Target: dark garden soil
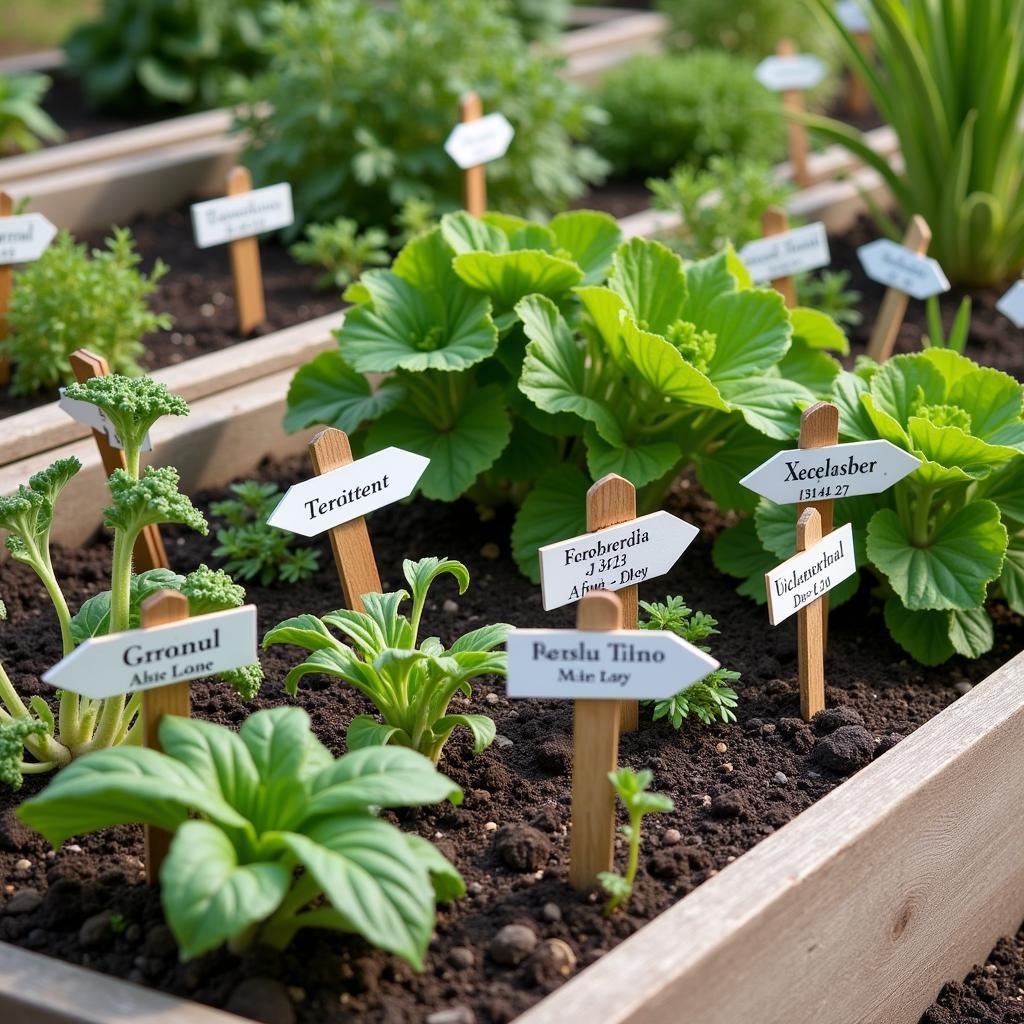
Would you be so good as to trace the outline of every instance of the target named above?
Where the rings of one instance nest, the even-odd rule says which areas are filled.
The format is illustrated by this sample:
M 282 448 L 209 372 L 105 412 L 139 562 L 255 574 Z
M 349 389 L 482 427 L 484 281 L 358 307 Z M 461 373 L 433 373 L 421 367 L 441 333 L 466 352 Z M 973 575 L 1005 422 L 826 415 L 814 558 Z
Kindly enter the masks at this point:
M 1022 648 L 1024 623 L 997 605 L 996 649 L 975 663 L 957 659 L 934 671 L 915 665 L 887 638 L 877 604 L 865 596 L 834 614 L 830 633 L 828 711 L 810 728 L 799 719 L 794 621 L 770 631 L 763 611 L 740 597 L 710 564 L 710 542 L 723 519 L 693 482 L 683 480 L 669 506 L 705 530 L 670 577 L 642 588 L 645 600 L 677 592 L 722 623 L 714 651 L 724 665 L 741 671 L 739 723 L 708 728 L 688 723 L 680 733 L 644 714 L 640 731 L 622 737 L 620 763 L 654 771 L 657 789 L 671 793 L 677 808 L 648 826 L 635 896 L 627 909 L 606 920 L 598 893 L 575 894 L 567 885 L 571 711 L 567 702 L 508 702 L 500 681 L 484 680 L 465 707 L 493 714 L 500 734 L 493 747 L 475 758 L 460 735 L 449 742 L 441 767 L 465 789 L 465 803 L 399 814 L 400 825 L 435 841 L 465 875 L 469 896 L 442 909 L 423 975 L 349 937 L 304 932 L 285 954 L 257 949 L 239 960 L 223 951 L 180 965 L 155 892 L 143 884 L 141 829 L 127 826 L 77 838 L 57 853 L 13 818 L 13 807 L 46 783 L 31 777 L 17 798 L 4 791 L 0 808 L 0 873 L 5 881 L 0 939 L 268 1021 L 420 1023 L 439 1010 L 459 1010 L 452 1020 L 491 1024 L 509 1021 L 885 751 Z M 370 526 L 386 588 L 399 587 L 401 558 L 448 554 L 468 562 L 473 582 L 462 598 L 446 580 L 437 586 L 424 616 L 424 634 L 450 639 L 487 621 L 503 619 L 521 626 L 572 626 L 572 608 L 544 615 L 538 589 L 518 575 L 508 555 L 509 517 L 483 517 L 468 503 L 446 506 L 422 500 L 376 513 Z M 248 706 L 221 685 L 197 683 L 193 687 L 193 714 L 236 727 L 253 709 L 288 702 L 308 709 L 319 737 L 340 755 L 347 722 L 370 707 L 344 686 L 311 683 L 290 699 L 282 689 L 283 676 L 303 655 L 295 649 L 273 648 L 264 658 L 267 679 L 260 697 Z M 37 676 L 59 656 L 54 618 L 26 569 L 5 565 L 3 594 L 11 614 L 0 648 L 16 684 L 27 694 L 44 692 Z M 263 630 L 301 611 L 323 614 L 342 602 L 325 544 L 322 568 L 311 581 L 293 587 L 249 587 Z M 106 583 L 108 552 L 99 544 L 54 552 L 72 607 Z M 175 529 L 166 531 L 173 567 L 186 570 L 211 557 L 212 542 Z M 261 476 L 287 484 L 305 473 L 296 460 L 263 468 Z M 522 948 L 494 940 L 508 923 L 527 928 Z
M 145 272 L 149 273 L 158 258 L 170 267 L 148 302 L 153 312 L 170 314 L 174 322 L 169 330 L 156 332 L 144 338 L 145 351 L 140 360 L 145 370 L 155 370 L 240 343 L 229 247 L 225 245 L 199 250 L 194 243 L 188 205 L 161 214 L 140 216 L 130 223 Z M 339 289 L 320 290 L 315 287 L 319 269 L 297 264 L 276 237 L 263 240 L 260 247 L 267 320 L 252 333 L 256 336 L 299 324 L 343 307 Z M 14 398 L 4 390 L 0 392 L 0 417 L 15 414 L 56 399 L 56 393 Z M 83 234 L 80 239 L 93 247 L 102 247 L 110 232 L 99 231 Z
M 971 327 L 965 354 L 980 364 L 993 367 L 1024 381 L 1024 334 L 996 309 L 996 304 L 1008 288 L 1008 284 L 994 288 L 976 289 L 954 288 L 939 297 L 944 329 L 949 331 L 962 299 L 969 296 L 972 300 Z M 857 327 L 848 330 L 853 356 L 864 353 L 886 288 L 866 276 L 857 257 L 856 248 L 882 236 L 868 217 L 861 217 L 851 230 L 841 235 L 830 237 L 831 269 L 850 271 L 849 287 L 863 294 L 857 308 L 863 313 L 863 322 Z M 920 351 L 923 337 L 928 333 L 925 302 L 911 299 L 895 345 L 895 353 Z

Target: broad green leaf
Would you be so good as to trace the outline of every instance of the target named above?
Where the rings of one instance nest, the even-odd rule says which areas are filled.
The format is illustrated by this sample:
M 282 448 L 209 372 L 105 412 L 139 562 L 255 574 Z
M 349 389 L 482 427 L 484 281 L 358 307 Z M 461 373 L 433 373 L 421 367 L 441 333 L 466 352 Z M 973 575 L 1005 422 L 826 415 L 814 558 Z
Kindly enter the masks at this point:
M 825 352 L 809 347 L 803 338 L 795 336 L 789 350 L 778 365 L 779 372 L 783 378 L 801 385 L 817 397 L 828 398 L 841 368 L 835 360 Z
M 554 465 L 559 460 L 561 447 L 555 438 L 536 429 L 522 417 L 515 417 L 513 423 L 510 440 L 504 451 L 490 471 L 494 478 L 518 482 L 531 481 Z M 529 402 L 521 393 L 517 392 L 524 402 Z M 545 415 L 538 410 L 537 415 Z
M 878 406 L 873 395 L 870 391 L 862 391 L 859 396 L 861 405 L 871 424 L 875 435 L 905 450 L 911 450 L 911 445 L 908 433 L 901 422 Z
M 480 652 L 487 652 L 506 642 L 509 631 L 512 627 L 505 623 L 495 623 L 480 627 L 465 634 L 454 642 L 447 653 L 452 654 L 475 651 Z
M 541 477 L 520 508 L 512 532 L 512 552 L 520 571 L 535 583 L 539 582 L 538 548 L 547 544 L 586 533 L 586 493 L 591 483 L 577 467 L 567 464 Z
M 1024 524 L 1024 459 L 1014 459 L 1008 464 L 996 470 L 977 485 L 976 497 L 988 498 L 999 506 L 1004 521 L 1010 521 L 1017 524 Z
M 960 376 L 950 390 L 948 402 L 966 411 L 971 417 L 971 434 L 992 444 L 1019 446 L 1024 445 L 1024 424 L 1021 419 L 1022 409 L 1021 385 L 1010 376 L 990 368 L 978 368 Z
M 943 467 L 960 470 L 964 474 L 976 479 L 986 476 L 994 469 L 1019 456 L 1019 452 L 1013 448 L 990 444 L 956 426 L 939 427 L 923 417 L 911 416 L 908 421 L 909 433 L 916 453 L 928 460 Z
M 434 734 L 438 739 L 445 738 L 456 728 L 463 727 L 469 730 L 472 736 L 474 753 L 479 754 L 493 742 L 496 734 L 496 726 L 492 719 L 484 715 L 466 714 L 451 714 L 440 718 L 435 724 L 433 730 Z
M 173 66 L 151 54 L 140 58 L 136 67 L 136 73 L 144 89 L 165 102 L 175 104 L 187 104 L 194 98 L 196 85 L 194 79 L 180 67 Z
M 873 440 L 878 437 L 878 432 L 860 397 L 868 391 L 868 384 L 861 377 L 847 371 L 841 371 L 834 381 L 831 401 L 839 409 L 839 432 L 841 441 L 856 441 Z
M 610 445 L 589 425 L 585 433 L 588 469 L 592 477 L 596 480 L 613 473 L 623 476 L 638 488 L 666 476 L 681 460 L 682 454 L 678 442 L 652 439 L 645 441 L 627 439 L 620 445 Z
M 509 236 L 500 228 L 461 211 L 453 213 L 447 214 L 442 218 L 440 229 L 445 242 L 458 254 L 479 251 L 499 253 L 509 251 Z
M 947 611 L 911 611 L 905 608 L 899 598 L 894 595 L 887 599 L 884 610 L 886 624 L 894 640 L 917 661 L 924 665 L 939 665 L 957 653 L 949 637 L 951 612 Z
M 945 380 L 947 389 L 951 390 L 962 377 L 978 369 L 977 365 L 968 358 L 950 349 L 937 348 L 931 347 L 919 353 L 919 358 L 926 360 L 939 370 Z
M 722 397 L 741 413 L 748 425 L 766 435 L 779 440 L 791 440 L 799 435 L 801 407 L 814 401 L 815 395 L 800 384 L 777 377 L 751 375 L 745 379 L 734 379 L 717 382 Z
M 708 428 L 716 439 L 709 445 L 702 445 L 694 451 L 693 460 L 701 484 L 720 508 L 753 513 L 759 499 L 757 494 L 742 486 L 739 482 L 745 475 L 775 454 L 780 448 L 779 443 L 747 425 L 738 414 L 727 417 L 723 414 L 709 421 Z M 730 420 L 734 421 L 725 434 L 719 437 L 723 422 Z
M 573 262 L 536 250 L 518 250 L 507 253 L 472 252 L 460 254 L 455 258 L 453 266 L 460 279 L 468 286 L 489 296 L 498 312 L 510 311 L 524 296 L 539 294 L 559 299 L 582 281 L 584 273 Z
M 351 753 L 368 747 L 381 746 L 387 745 L 394 737 L 402 735 L 402 731 L 399 727 L 382 724 L 370 715 L 357 715 L 350 723 L 346 731 L 346 748 Z
M 142 602 L 151 595 L 165 589 L 180 591 L 185 582 L 185 577 L 163 568 L 159 568 L 132 575 L 129 604 L 129 628 L 139 627 Z M 86 600 L 71 621 L 71 635 L 76 645 L 91 637 L 107 635 L 110 623 L 111 592 L 104 591 Z
M 708 376 L 717 385 L 726 380 L 738 381 L 776 366 L 790 346 L 791 326 L 782 296 L 773 289 L 759 289 L 750 291 L 721 294 L 708 304 L 705 315 L 695 322 L 701 330 L 714 334 L 716 338 L 715 350 L 708 367 Z
M 949 638 L 957 653 L 969 658 L 977 658 L 991 650 L 994 644 L 994 630 L 991 618 L 984 607 L 965 610 L 957 610 L 950 612 Z
M 622 339 L 622 315 L 627 307 L 622 297 L 607 287 L 599 286 L 579 287 L 575 290 L 591 320 L 604 349 L 619 365 L 625 365 L 624 350 Z
M 1018 534 L 1010 539 L 1006 552 L 999 583 L 1007 603 L 1013 611 L 1019 614 L 1024 614 L 1024 537 Z
M 679 256 L 659 242 L 637 237 L 622 243 L 614 257 L 612 271 L 608 279 L 608 287 L 624 300 L 629 310 L 642 329 L 664 335 L 672 324 L 683 318 L 683 311 L 687 297 L 687 282 Z
M 758 537 L 753 518 L 746 518 L 722 532 L 716 540 L 713 549 L 713 558 L 715 566 L 719 571 L 744 580 L 738 587 L 738 592 L 753 599 L 759 604 L 766 604 L 764 574 L 777 565 L 778 561 L 764 546 Z
M 557 244 L 553 233 L 545 226 L 527 222 L 509 235 L 511 249 L 516 250 L 537 250 L 547 253 L 555 254 Z
M 434 844 L 412 833 L 406 833 L 405 837 L 414 855 L 419 858 L 430 874 L 437 900 L 441 902 L 449 902 L 464 895 L 466 891 L 465 883 L 458 871 L 440 852 Z
M 736 277 L 731 273 L 728 252 L 723 252 L 687 265 L 685 272 L 687 291 L 686 300 L 681 315 L 683 319 L 698 325 L 703 329 L 707 329 L 706 320 L 712 303 L 724 296 L 738 293 L 738 283 Z
M 818 310 L 804 307 L 798 307 L 790 310 L 790 316 L 794 341 L 802 340 L 809 349 L 835 351 L 846 356 L 849 351 L 849 342 L 841 327 L 828 315 Z
M 568 252 L 584 272 L 583 285 L 597 284 L 604 280 L 616 250 L 622 239 L 621 231 L 616 220 L 607 214 L 594 211 L 585 210 L 562 213 L 553 218 L 548 226 L 558 246 Z
M 398 254 L 391 267 L 392 272 L 423 293 L 436 293 L 445 298 L 452 292 L 464 291 L 459 285 L 459 280 L 452 267 L 455 251 L 444 239 L 440 227 L 435 227 L 409 241 Z
M 484 223 L 501 231 L 510 239 L 518 232 L 531 226 L 531 222 L 523 217 L 497 211 L 489 210 L 480 218 Z M 464 218 L 471 216 L 463 213 Z
M 309 614 L 303 614 L 280 623 L 265 634 L 262 643 L 263 648 L 276 644 L 291 644 L 312 651 L 327 647 L 337 647 L 338 643 L 331 634 L 319 617 Z
M 946 399 L 946 384 L 941 372 L 929 361 L 910 355 L 897 355 L 886 361 L 872 377 L 870 384 L 870 392 L 875 408 L 893 418 L 901 425 L 906 424 L 909 418 L 916 413 L 921 402 L 930 405 L 943 404 Z

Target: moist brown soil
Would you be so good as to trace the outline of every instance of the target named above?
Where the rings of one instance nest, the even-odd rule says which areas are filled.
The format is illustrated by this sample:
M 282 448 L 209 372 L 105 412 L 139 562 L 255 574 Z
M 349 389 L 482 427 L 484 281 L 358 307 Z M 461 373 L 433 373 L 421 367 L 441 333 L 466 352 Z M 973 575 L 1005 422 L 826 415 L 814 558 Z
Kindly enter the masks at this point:
M 129 223 L 142 256 L 142 269 L 149 274 L 158 258 L 170 267 L 148 302 L 153 312 L 170 314 L 173 321 L 170 330 L 155 332 L 143 338 L 145 350 L 139 361 L 147 372 L 236 345 L 240 341 L 229 248 L 225 245 L 202 249 L 195 247 L 188 204 L 167 212 L 141 216 Z M 317 290 L 315 283 L 320 272 L 317 268 L 299 265 L 290 257 L 285 246 L 275 237 L 263 240 L 260 247 L 267 319 L 252 334 L 259 336 L 321 316 L 343 307 L 339 289 Z M 54 400 L 57 392 L 14 398 L 4 388 L 0 393 L 0 417 L 15 414 Z M 102 247 L 110 232 L 88 232 L 80 238 L 91 247 Z
M 684 478 L 668 505 L 704 530 L 669 577 L 641 587 L 644 600 L 677 593 L 721 622 L 713 650 L 724 665 L 742 672 L 737 724 L 708 727 L 689 722 L 678 732 L 644 713 L 639 731 L 621 737 L 620 763 L 654 771 L 656 788 L 672 795 L 677 809 L 648 823 L 636 891 L 629 905 L 610 919 L 602 916 L 598 893 L 576 894 L 567 884 L 571 715 L 569 702 L 508 702 L 500 680 L 484 679 L 462 710 L 484 711 L 495 718 L 500 739 L 475 758 L 459 734 L 448 744 L 441 767 L 465 789 L 465 803 L 400 814 L 401 826 L 435 841 L 464 874 L 470 894 L 439 911 L 436 934 L 422 975 L 350 936 L 304 932 L 284 955 L 259 949 L 239 959 L 220 951 L 180 965 L 155 892 L 143 883 L 141 829 L 126 826 L 76 838 L 57 853 L 13 818 L 13 807 L 46 783 L 30 777 L 17 797 L 5 790 L 0 807 L 0 870 L 7 898 L 31 888 L 44 898 L 29 912 L 0 912 L 0 939 L 184 996 L 276 1021 L 418 1023 L 437 1010 L 467 1007 L 477 1024 L 509 1021 L 842 782 L 844 777 L 821 766 L 824 737 L 841 722 L 864 722 L 879 756 L 1022 648 L 1024 623 L 996 605 L 996 649 L 975 663 L 957 659 L 931 671 L 914 664 L 889 640 L 876 603 L 866 593 L 831 616 L 828 703 L 840 715 L 809 728 L 799 719 L 794 621 L 768 630 L 764 610 L 741 598 L 710 564 L 710 543 L 724 521 L 697 486 Z M 375 513 L 370 525 L 385 588 L 399 587 L 401 558 L 448 554 L 469 564 L 473 583 L 462 598 L 447 579 L 435 588 L 424 616 L 424 634 L 450 639 L 487 621 L 504 620 L 520 626 L 572 626 L 573 609 L 543 613 L 538 589 L 518 574 L 508 555 L 509 516 L 482 517 L 469 503 L 446 505 L 420 500 Z M 248 706 L 222 685 L 195 683 L 192 714 L 235 727 L 255 708 L 291 703 L 309 711 L 318 736 L 338 755 L 351 717 L 372 710 L 354 690 L 328 682 L 305 684 L 294 698 L 284 693 L 281 679 L 303 654 L 293 648 L 272 648 L 263 658 L 267 678 L 259 698 Z M 24 694 L 44 693 L 37 676 L 59 657 L 54 619 L 29 571 L 7 564 L 2 591 L 12 618 L 1 634 L 3 659 Z M 298 612 L 323 614 L 341 604 L 336 576 L 324 543 L 321 568 L 311 580 L 296 586 L 249 587 L 249 598 L 259 606 L 261 631 Z M 551 965 L 549 945 L 515 967 L 500 966 L 487 953 L 496 932 L 507 923 L 526 924 L 541 940 L 560 939 L 571 946 L 576 962 L 562 974 Z M 54 553 L 72 608 L 106 583 L 108 548 L 98 543 Z M 167 529 L 172 566 L 184 571 L 211 557 L 211 540 Z M 496 832 L 504 828 L 533 855 L 511 867 L 495 851 Z M 260 475 L 287 485 L 306 473 L 301 460 L 263 467 Z

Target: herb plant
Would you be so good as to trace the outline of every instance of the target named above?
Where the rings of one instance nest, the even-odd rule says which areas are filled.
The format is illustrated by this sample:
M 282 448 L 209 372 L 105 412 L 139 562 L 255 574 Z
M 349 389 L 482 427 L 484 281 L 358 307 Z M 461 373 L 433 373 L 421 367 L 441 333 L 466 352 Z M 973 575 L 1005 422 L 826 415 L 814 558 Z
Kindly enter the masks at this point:
M 285 686 L 293 694 L 304 675 L 317 674 L 332 676 L 353 686 L 373 703 L 384 722 L 380 723 L 372 715 L 359 715 L 350 723 L 346 738 L 350 751 L 385 744 L 408 747 L 425 755 L 436 765 L 452 731 L 465 726 L 473 736 L 475 753 L 483 750 L 495 739 L 495 723 L 485 715 L 448 713 L 449 705 L 457 692 L 472 697 L 470 682 L 481 675 L 506 673 L 506 654 L 493 649 L 505 642 L 509 627 L 502 623 L 485 626 L 467 633 L 446 649 L 437 636 L 419 640 L 420 623 L 430 585 L 441 575 L 452 575 L 463 594 L 470 580 L 466 567 L 457 561 L 432 557 L 403 563 L 403 571 L 411 591 L 411 616 L 400 615 L 399 608 L 410 596 L 409 591 L 363 595 L 364 612 L 341 609 L 320 618 L 308 614 L 289 619 L 267 633 L 262 645 L 289 644 L 310 650 L 310 656 L 286 675 Z M 346 635 L 352 646 L 344 646 L 327 628 L 334 627 Z
M 225 521 L 227 525 L 217 530 L 218 547 L 212 553 L 223 560 L 227 571 L 244 580 L 258 579 L 264 587 L 278 580 L 287 583 L 299 582 L 313 575 L 319 566 L 319 551 L 310 547 L 293 547 L 294 535 L 271 526 L 266 521 L 280 500 L 281 492 L 276 484 L 246 481 L 231 487 L 236 497 L 213 503 L 210 507 L 211 516 Z
M 737 706 L 737 694 L 730 684 L 740 680 L 740 673 L 720 667 L 692 685 L 669 698 L 643 703 L 653 706 L 653 720 L 667 719 L 677 731 L 692 712 L 705 726 L 718 721 L 725 723 L 735 722 L 736 717 L 732 710 Z M 711 649 L 700 642 L 717 633 L 717 620 L 703 612 L 691 610 L 680 596 L 670 596 L 662 603 L 639 602 L 647 617 L 639 623 L 641 629 L 669 631 L 707 652 Z
M 39 148 L 43 141 L 55 142 L 60 140 L 64 133 L 43 109 L 40 102 L 52 83 L 46 75 L 32 73 L 13 75 L 0 75 L 0 155 L 20 151 L 31 151 Z
M 929 254 L 937 259 L 952 282 L 974 286 L 992 285 L 1016 275 L 1024 265 L 1024 229 L 1020 214 L 1024 200 L 1024 135 L 1016 130 L 1024 111 L 1024 0 L 996 0 L 980 5 L 970 0 L 875 0 L 864 7 L 871 24 L 874 56 L 869 62 L 834 13 L 830 0 L 814 0 L 814 5 L 832 21 L 849 63 L 863 79 L 883 120 L 895 129 L 904 168 L 897 171 L 852 128 L 824 118 L 809 118 L 810 125 L 829 140 L 845 146 L 882 176 L 905 219 L 920 213 L 934 231 Z
M 532 41 L 549 41 L 560 33 L 565 26 L 572 5 L 571 0 L 510 0 L 509 13 L 516 20 L 525 39 Z
M 863 320 L 861 312 L 856 308 L 862 297 L 862 293 L 849 287 L 850 275 L 849 270 L 835 271 L 825 269 L 817 273 L 799 274 L 796 279 L 797 294 L 800 304 L 817 310 L 829 316 L 838 324 L 845 328 L 859 326 Z
M 124 444 L 127 470 L 117 469 L 110 477 L 111 505 L 104 509 L 104 523 L 114 534 L 110 590 L 92 596 L 72 615 L 50 559 L 50 534 L 56 502 L 82 465 L 73 457 L 60 459 L 34 476 L 13 495 L 0 497 L 0 530 L 7 530 L 6 546 L 12 558 L 30 567 L 43 585 L 52 602 L 61 634 L 62 657 L 88 638 L 138 627 L 142 601 L 161 589 L 176 589 L 188 597 L 190 614 L 197 615 L 241 606 L 246 593 L 225 574 L 202 565 L 185 577 L 161 568 L 133 574 L 132 551 L 140 532 L 149 524 L 180 523 L 206 534 L 207 522 L 187 497 L 178 491 L 178 474 L 172 467 L 139 469 L 140 447 L 148 429 L 161 415 L 186 415 L 189 407 L 152 378 L 133 379 L 112 375 L 69 386 L 67 393 L 74 399 L 91 402 L 104 410 Z M 46 701 L 36 695 L 26 705 L 0 666 L 0 751 L 4 752 L 0 775 L 11 783 L 23 773 L 41 773 L 57 768 L 88 752 L 139 740 L 141 693 L 96 701 L 65 690 L 60 693 L 58 714 L 55 719 Z M 246 697 L 254 696 L 262 677 L 258 664 L 226 673 L 222 677 Z M 25 760 L 17 739 L 33 760 Z
M 952 349 L 934 347 L 917 354 L 895 356 L 880 367 L 864 359 L 855 373 L 844 372 L 836 379 L 833 398 L 839 409 L 841 441 L 884 439 L 924 460 L 919 468 L 883 494 L 836 500 L 835 524 L 852 523 L 858 565 L 872 570 L 883 598 L 885 620 L 892 637 L 919 662 L 938 665 L 956 653 L 974 658 L 991 649 L 994 641 L 992 623 L 985 606 L 987 596 L 1000 593 L 1014 611 L 1024 612 L 1024 506 L 1021 502 L 1024 437 L 1021 388 L 1016 380 L 994 369 L 979 367 Z M 764 601 L 763 571 L 793 553 L 793 508 L 761 501 L 753 518 L 720 536 L 714 553 L 719 569 L 745 578 L 740 591 Z M 833 607 L 850 597 L 859 587 L 856 574 L 831 592 Z
M 619 831 L 628 841 L 629 848 L 627 868 L 625 876 L 612 872 L 601 872 L 598 878 L 609 898 L 604 908 L 604 914 L 609 917 L 632 893 L 638 868 L 642 823 L 644 817 L 651 813 L 666 813 L 674 810 L 674 802 L 666 795 L 648 791 L 654 775 L 648 770 L 634 771 L 626 766 L 617 771 L 608 773 L 608 778 L 627 811 L 630 819 L 629 824 L 620 826 Z
M 387 232 L 380 228 L 370 228 L 363 232 L 359 231 L 357 221 L 342 217 L 328 224 L 311 224 L 306 227 L 306 239 L 292 245 L 288 252 L 298 263 L 322 267 L 325 272 L 316 280 L 317 287 L 323 289 L 337 288 L 342 289 L 360 276 L 364 269 L 387 266 L 391 262 Z
M 605 163 L 581 143 L 598 116 L 579 90 L 558 74 L 555 59 L 529 49 L 504 5 L 488 0 L 400 0 L 386 7 L 363 0 L 309 0 L 303 5 L 276 6 L 274 31 L 266 40 L 270 69 L 253 83 L 252 98 L 271 104 L 270 114 L 254 111 L 241 117 L 249 142 L 246 160 L 258 182 L 291 181 L 298 224 L 352 215 L 364 226 L 386 225 L 410 196 L 430 202 L 441 212 L 461 207 L 462 173 L 444 151 L 443 144 L 457 120 L 459 96 L 471 86 L 480 93 L 486 110 L 504 112 L 517 134 L 506 156 L 488 165 L 488 191 L 491 204 L 522 213 L 560 209 L 603 173 Z
M 171 318 L 166 314 L 154 314 L 146 301 L 168 269 L 158 258 L 149 276 L 137 270 L 141 260 L 129 229 L 114 228 L 104 247 L 88 252 L 85 243 L 76 243 L 68 232 L 62 230 L 39 259 L 16 271 L 7 323 L 10 335 L 0 343 L 0 349 L 14 364 L 10 393 L 17 395 L 30 394 L 74 380 L 69 359 L 74 350 L 84 347 L 107 360 L 112 372 L 133 375 L 141 372 L 137 359 L 143 350 L 140 338 L 150 332 L 171 327 Z
M 281 707 L 253 713 L 237 732 L 202 720 L 165 716 L 158 725 L 162 751 L 129 746 L 90 754 L 61 772 L 42 793 L 20 806 L 18 816 L 56 846 L 73 836 L 120 824 L 145 823 L 174 833 L 160 877 L 164 913 L 185 961 L 227 943 L 238 952 L 257 941 L 281 949 L 305 926 L 353 933 L 420 968 L 434 927 L 435 899 L 449 900 L 465 893 L 461 875 L 430 842 L 407 834 L 377 815 L 380 809 L 461 801 L 462 791 L 420 755 L 407 749 L 377 747 L 354 751 L 335 759 L 311 731 L 307 713 L 296 707 Z

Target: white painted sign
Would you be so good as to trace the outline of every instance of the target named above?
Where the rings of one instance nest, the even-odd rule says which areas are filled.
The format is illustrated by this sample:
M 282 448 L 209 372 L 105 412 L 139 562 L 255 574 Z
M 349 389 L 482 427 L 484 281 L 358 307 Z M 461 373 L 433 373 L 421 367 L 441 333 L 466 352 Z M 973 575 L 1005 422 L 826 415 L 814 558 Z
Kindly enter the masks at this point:
M 37 260 L 47 248 L 57 233 L 57 227 L 39 212 L 0 218 L 0 265 L 18 264 Z
M 254 604 L 157 626 L 88 639 L 44 674 L 42 682 L 95 699 L 101 699 L 205 677 L 257 662 L 257 614 Z
M 587 593 L 596 589 L 618 590 L 667 573 L 698 534 L 697 528 L 665 511 L 659 511 L 622 524 L 548 545 L 539 549 L 543 608 L 548 611 L 579 600 Z
M 861 3 L 856 0 L 840 0 L 835 7 L 836 14 L 841 23 L 851 34 L 865 34 L 870 32 L 870 24 L 866 13 Z
M 449 135 L 444 146 L 446 152 L 459 168 L 463 170 L 491 162 L 505 155 L 514 135 L 514 128 L 502 113 L 492 113 L 475 120 L 458 124 Z
M 809 54 L 798 54 L 790 56 L 774 55 L 762 60 L 757 66 L 754 73 L 757 80 L 769 90 L 778 92 L 789 91 L 805 91 L 813 88 L 819 84 L 825 76 L 826 70 L 824 63 L 816 56 Z
M 826 229 L 823 223 L 817 222 L 778 234 L 749 242 L 739 251 L 739 257 L 757 284 L 827 266 L 830 262 L 830 253 Z
M 286 182 L 250 191 L 192 204 L 191 213 L 196 246 L 202 249 L 290 226 L 294 220 L 291 186 Z
M 888 239 L 879 239 L 858 248 L 858 257 L 868 277 L 879 283 L 906 293 L 919 300 L 950 290 L 950 284 L 938 262 L 934 259 L 916 252 Z
M 770 623 L 777 625 L 825 594 L 857 571 L 854 550 L 851 524 L 847 523 L 804 552 L 795 555 L 765 575 Z
M 921 466 L 921 460 L 885 440 L 871 440 L 810 449 L 787 450 L 778 453 L 740 480 L 742 485 L 778 504 L 788 504 L 836 499 L 883 492 Z
M 60 398 L 57 406 L 77 422 L 105 434 L 110 445 L 117 449 L 123 449 L 123 445 L 112 424 L 105 412 L 91 402 L 67 398 L 64 387 L 59 388 Z M 152 443 L 148 431 L 139 450 L 147 452 L 152 450 Z
M 269 525 L 308 537 L 316 536 L 332 528 L 403 499 L 411 494 L 430 461 L 426 457 L 394 447 L 389 447 L 322 475 L 311 478 L 289 488 L 267 521 Z
M 1024 328 L 1024 280 L 1017 280 L 996 304 L 997 311 L 1007 318 L 1018 328 Z
M 511 631 L 505 644 L 508 656 L 507 695 L 514 698 L 621 699 L 664 699 L 688 687 L 719 667 L 714 658 L 670 632 L 645 630 L 594 631 L 539 629 Z

